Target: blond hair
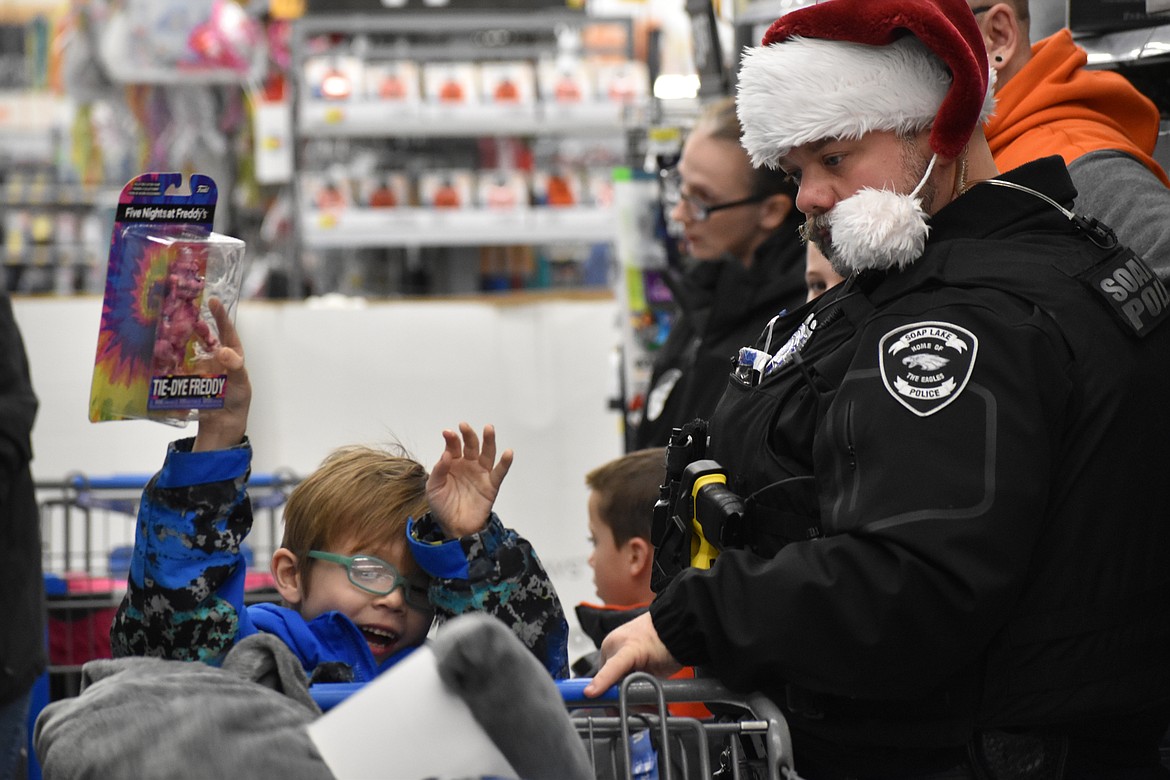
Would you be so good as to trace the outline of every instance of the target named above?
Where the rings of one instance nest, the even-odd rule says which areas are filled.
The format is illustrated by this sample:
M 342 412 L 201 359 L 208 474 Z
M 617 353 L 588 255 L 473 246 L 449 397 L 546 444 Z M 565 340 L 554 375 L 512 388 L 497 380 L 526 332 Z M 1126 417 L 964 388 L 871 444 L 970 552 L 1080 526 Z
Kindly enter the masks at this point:
M 795 199 L 797 187 L 786 173 L 763 166 L 757 167 L 751 166 L 747 151 L 742 148 L 742 127 L 738 116 L 735 98 L 729 96 L 718 99 L 704 106 L 691 132 L 705 134 L 713 138 L 729 142 L 740 148 L 752 171 L 752 195 L 783 194 Z
M 359 549 L 381 547 L 400 540 L 405 541 L 408 517 L 418 518 L 429 509 L 426 494 L 427 471 L 420 463 L 402 453 L 368 446 L 355 445 L 339 448 L 328 455 L 319 468 L 295 487 L 284 508 L 284 530 L 282 545 L 295 554 L 302 567 L 308 562 L 307 553 L 311 550 L 331 550 L 342 544 L 352 545 Z M 410 573 L 416 567 L 406 546 L 407 559 L 404 574 Z

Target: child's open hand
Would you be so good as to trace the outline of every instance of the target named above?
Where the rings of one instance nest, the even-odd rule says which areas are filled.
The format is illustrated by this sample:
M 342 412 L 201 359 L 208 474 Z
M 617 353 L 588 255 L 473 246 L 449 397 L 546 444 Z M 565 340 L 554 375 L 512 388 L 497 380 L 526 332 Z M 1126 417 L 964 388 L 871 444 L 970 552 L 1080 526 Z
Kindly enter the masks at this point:
M 215 410 L 200 410 L 198 430 L 194 446 L 194 451 L 202 451 L 228 448 L 239 444 L 243 439 L 246 429 L 252 391 L 244 360 L 243 346 L 235 326 L 221 301 L 213 298 L 207 304 L 215 319 L 219 335 L 219 342 L 207 364 L 200 366 L 200 371 L 206 373 L 222 372 L 226 377 L 224 408 Z
M 494 426 L 484 426 L 482 451 L 474 429 L 465 422 L 459 424 L 459 433 L 449 430 L 442 431 L 446 446 L 428 479 L 426 489 L 432 515 L 448 538 L 457 538 L 479 532 L 485 527 L 501 484 L 510 468 L 513 458 L 512 449 L 504 450 L 496 462 L 496 447 Z

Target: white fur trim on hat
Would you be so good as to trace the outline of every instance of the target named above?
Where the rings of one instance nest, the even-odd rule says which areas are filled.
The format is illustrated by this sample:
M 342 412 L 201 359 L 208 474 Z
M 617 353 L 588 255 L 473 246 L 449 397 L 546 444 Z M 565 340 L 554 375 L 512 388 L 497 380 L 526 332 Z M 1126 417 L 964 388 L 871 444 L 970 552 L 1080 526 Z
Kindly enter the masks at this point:
M 778 167 L 778 160 L 798 145 L 830 138 L 856 139 L 873 130 L 913 132 L 930 127 L 951 84 L 951 76 L 944 63 L 913 35 L 906 35 L 886 46 L 793 36 L 783 42 L 747 49 L 738 78 L 737 111 L 743 130 L 742 142 L 755 166 Z M 981 121 L 989 116 L 995 102 L 988 89 Z

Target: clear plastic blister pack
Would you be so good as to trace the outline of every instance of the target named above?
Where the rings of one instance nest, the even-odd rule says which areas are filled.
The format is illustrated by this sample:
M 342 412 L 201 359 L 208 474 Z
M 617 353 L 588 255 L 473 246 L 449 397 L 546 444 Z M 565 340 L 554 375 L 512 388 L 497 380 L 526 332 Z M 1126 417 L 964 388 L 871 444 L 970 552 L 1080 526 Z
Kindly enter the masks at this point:
M 211 231 L 217 190 L 211 178 L 192 174 L 188 193 L 179 192 L 181 173 L 147 173 L 133 179 L 123 190 L 113 231 L 90 403 L 90 421 L 149 419 L 180 426 L 197 417 L 201 410 L 221 408 L 227 380 L 210 361 L 219 343 L 219 333 L 208 303 L 218 298 L 233 319 L 239 295 L 245 252 L 244 241 Z

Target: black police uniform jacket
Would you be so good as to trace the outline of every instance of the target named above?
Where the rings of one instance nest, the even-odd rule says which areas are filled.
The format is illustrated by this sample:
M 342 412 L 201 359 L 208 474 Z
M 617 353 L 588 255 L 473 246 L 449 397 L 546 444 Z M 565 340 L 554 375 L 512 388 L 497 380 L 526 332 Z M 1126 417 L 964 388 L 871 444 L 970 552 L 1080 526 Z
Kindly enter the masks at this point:
M 982 182 L 932 217 L 925 254 L 905 270 L 865 273 L 787 317 L 780 343 L 803 322 L 816 325 L 792 364 L 757 382 L 734 374 L 711 422 L 709 456 L 720 462 L 754 518 L 754 549 L 723 551 L 710 570 L 686 570 L 650 605 L 654 625 L 669 651 L 683 664 L 702 665 L 733 688 L 761 690 L 788 709 L 799 767 L 803 738 L 843 754 L 856 749 L 860 766 L 882 752 L 963 745 L 975 728 L 1050 728 L 1095 739 L 1154 739 L 1166 729 L 1166 718 L 1154 712 L 1170 698 L 1170 547 L 1166 484 L 1170 469 L 1170 323 L 1140 338 L 1133 332 L 1166 305 L 1165 291 L 1133 267 L 1110 270 L 1092 287 L 1074 277 L 1107 255 L 1054 206 L 1031 194 Z M 998 177 L 1043 192 L 1058 203 L 1071 205 L 1076 192 L 1058 158 L 1047 158 Z M 823 536 L 793 541 L 815 512 Z
M 699 417 L 706 419 L 712 414 L 725 387 L 728 367 L 740 347 L 754 340 L 767 322 L 784 309 L 793 310 L 805 302 L 805 249 L 796 232 L 804 217 L 794 207 L 780 227 L 755 251 L 752 265 L 747 268 L 733 258 L 716 261 L 696 261 L 672 288 L 680 312 L 660 350 L 656 355 L 641 422 L 635 427 L 632 449 L 667 445 L 672 429 Z

